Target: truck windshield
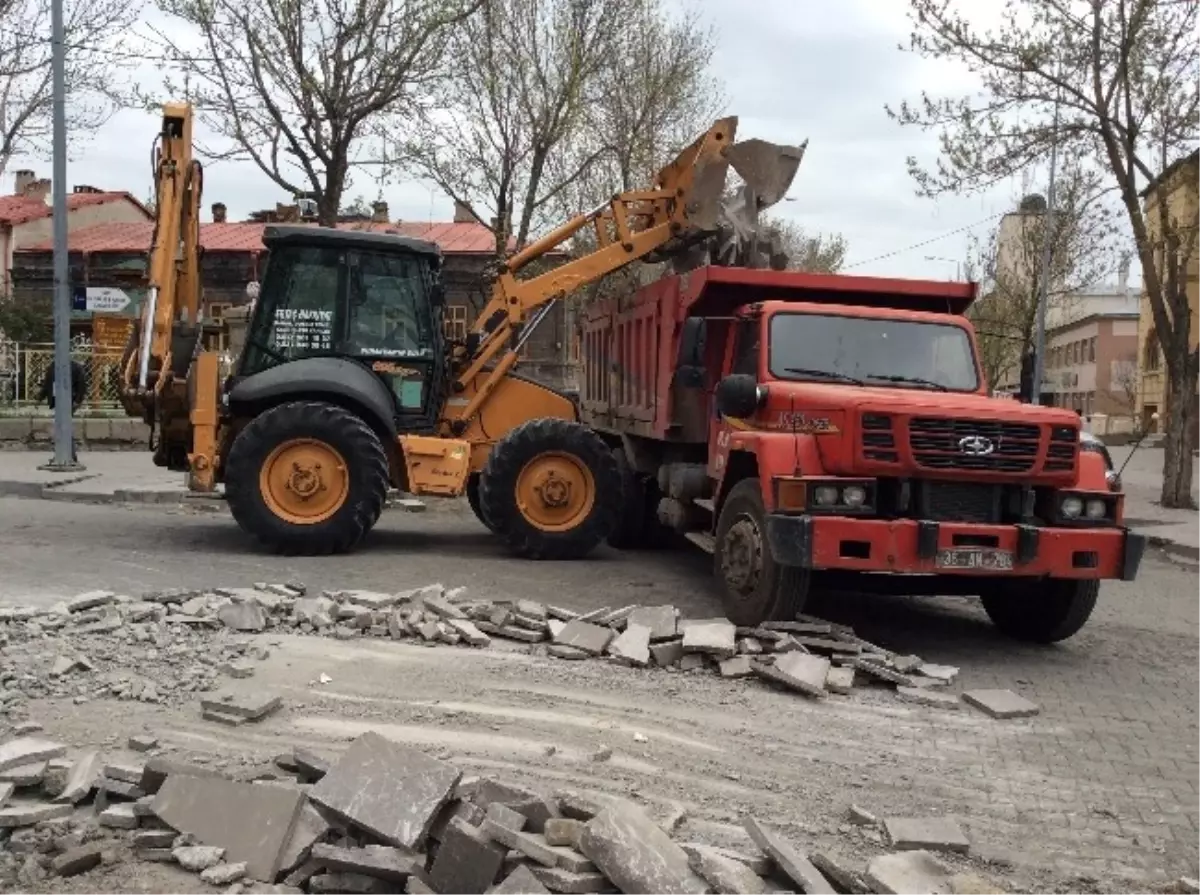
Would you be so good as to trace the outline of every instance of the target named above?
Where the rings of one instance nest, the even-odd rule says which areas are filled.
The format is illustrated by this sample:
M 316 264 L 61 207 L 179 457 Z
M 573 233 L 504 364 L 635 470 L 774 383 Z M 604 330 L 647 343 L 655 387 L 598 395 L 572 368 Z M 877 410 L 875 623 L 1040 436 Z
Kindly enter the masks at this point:
M 954 325 L 908 320 L 813 314 L 779 313 L 770 322 L 770 372 L 775 378 L 797 380 L 861 381 L 865 384 L 883 384 L 898 387 L 969 392 L 978 390 L 978 374 L 970 340 L 963 328 Z

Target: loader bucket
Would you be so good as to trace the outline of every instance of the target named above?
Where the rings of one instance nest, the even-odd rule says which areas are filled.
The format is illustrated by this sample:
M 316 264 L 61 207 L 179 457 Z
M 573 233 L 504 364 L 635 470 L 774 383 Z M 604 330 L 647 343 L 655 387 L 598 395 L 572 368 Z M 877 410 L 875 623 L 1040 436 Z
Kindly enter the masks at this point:
M 694 172 L 691 190 L 686 209 L 689 223 L 694 227 L 705 231 L 714 230 L 720 218 L 722 200 L 725 190 L 725 184 L 730 163 L 719 157 L 714 157 L 700 162 Z
M 723 152 L 724 157 L 755 194 L 760 209 L 774 205 L 782 199 L 790 187 L 806 149 L 807 141 L 799 146 L 783 146 L 756 138 L 726 147 Z

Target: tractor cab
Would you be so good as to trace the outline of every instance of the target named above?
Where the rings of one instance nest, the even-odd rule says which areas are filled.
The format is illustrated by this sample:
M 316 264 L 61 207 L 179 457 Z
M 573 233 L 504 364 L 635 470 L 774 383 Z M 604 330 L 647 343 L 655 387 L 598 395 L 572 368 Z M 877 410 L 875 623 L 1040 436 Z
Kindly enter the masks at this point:
M 373 372 L 390 394 L 391 414 L 402 430 L 419 430 L 430 425 L 439 408 L 444 386 L 443 293 L 439 279 L 442 257 L 435 244 L 394 234 L 302 226 L 269 226 L 262 239 L 270 254 L 261 290 L 245 336 L 245 346 L 231 385 L 244 394 L 251 382 L 288 380 L 293 387 L 317 370 L 326 378 L 338 369 L 327 362 L 314 366 L 316 359 L 339 359 Z M 316 390 L 331 386 L 314 382 Z

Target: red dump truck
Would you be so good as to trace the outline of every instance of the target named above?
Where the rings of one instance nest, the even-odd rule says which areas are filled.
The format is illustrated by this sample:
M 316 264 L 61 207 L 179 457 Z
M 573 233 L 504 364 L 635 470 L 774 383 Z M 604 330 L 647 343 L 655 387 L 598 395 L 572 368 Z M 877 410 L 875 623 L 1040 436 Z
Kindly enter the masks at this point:
M 978 360 L 975 332 L 964 314 L 977 293 L 974 284 L 891 279 L 710 266 L 658 280 L 633 294 L 593 304 L 583 315 L 582 418 L 610 443 L 621 467 L 626 493 L 624 515 L 610 542 L 621 548 L 647 544 L 672 529 L 714 555 L 728 617 L 739 625 L 794 618 L 814 589 L 979 596 L 997 628 L 1019 639 L 1050 643 L 1070 637 L 1084 625 L 1097 600 L 1100 579 L 1134 579 L 1144 550 L 1144 539 L 1124 528 L 1121 487 L 1101 454 L 1080 440 L 1080 420 L 1073 411 L 990 398 Z

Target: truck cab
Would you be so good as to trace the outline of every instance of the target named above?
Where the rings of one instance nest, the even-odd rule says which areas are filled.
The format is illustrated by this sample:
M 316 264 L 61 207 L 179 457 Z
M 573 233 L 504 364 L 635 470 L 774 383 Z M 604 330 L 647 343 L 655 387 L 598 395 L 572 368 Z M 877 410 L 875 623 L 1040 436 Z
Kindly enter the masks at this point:
M 632 507 L 654 502 L 656 520 L 713 552 L 728 615 L 740 625 L 794 617 L 813 588 L 977 595 L 999 628 L 1022 639 L 1050 642 L 1072 635 L 1090 614 L 1102 578 L 1132 579 L 1142 556 L 1143 541 L 1123 528 L 1123 499 L 1100 452 L 1081 449 L 1080 420 L 1072 411 L 991 398 L 978 359 L 975 333 L 965 313 L 975 295 L 975 285 L 707 267 L 642 290 L 633 300 L 594 310 L 585 324 L 585 370 L 607 367 L 606 382 L 585 373 L 584 417 L 611 438 L 627 468 L 627 526 L 637 522 Z

